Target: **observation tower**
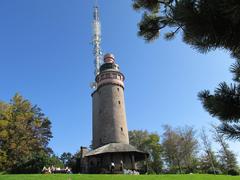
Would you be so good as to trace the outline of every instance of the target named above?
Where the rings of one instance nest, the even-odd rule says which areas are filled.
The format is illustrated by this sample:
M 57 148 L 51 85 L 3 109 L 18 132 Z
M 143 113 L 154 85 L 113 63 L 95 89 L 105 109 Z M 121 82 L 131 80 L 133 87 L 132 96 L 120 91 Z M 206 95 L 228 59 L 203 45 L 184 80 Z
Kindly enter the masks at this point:
M 118 143 L 129 144 L 128 130 L 127 126 L 126 117 L 124 95 L 124 79 L 125 79 L 124 75 L 120 72 L 119 67 L 115 62 L 115 57 L 111 54 L 106 54 L 104 57 L 104 64 L 102 64 L 100 68 L 100 73 L 96 77 L 96 82 L 97 86 L 96 90 L 92 93 L 93 115 L 93 148 L 95 149 L 104 145 L 111 143 Z
M 94 73 L 95 79 L 91 86 L 93 90 L 92 97 L 92 150 L 88 152 L 81 148 L 82 164 L 82 172 L 91 173 L 123 173 L 125 169 L 138 170 L 137 162 L 144 160 L 148 157 L 148 154 L 139 150 L 133 146 L 129 144 L 129 140 L 126 116 L 124 96 L 124 82 L 125 78 L 119 67 L 113 54 L 107 53 L 102 59 L 101 46 L 101 25 L 99 15 L 99 10 L 98 6 L 94 6 L 93 35 L 94 68 L 95 67 Z M 114 165 L 114 170 L 113 172 L 112 165 Z

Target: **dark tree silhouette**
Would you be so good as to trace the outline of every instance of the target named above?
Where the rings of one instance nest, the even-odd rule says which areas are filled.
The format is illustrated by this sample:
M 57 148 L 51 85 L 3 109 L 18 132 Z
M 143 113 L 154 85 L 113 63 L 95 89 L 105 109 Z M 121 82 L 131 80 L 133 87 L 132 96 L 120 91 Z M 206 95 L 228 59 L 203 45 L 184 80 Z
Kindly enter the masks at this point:
M 172 39 L 177 32 L 182 31 L 183 41 L 203 53 L 219 48 L 229 51 L 233 57 L 237 59 L 236 63 L 231 66 L 231 71 L 234 75 L 234 83 L 229 85 L 225 82 L 219 84 L 219 85 L 212 95 L 209 90 L 205 90 L 199 93 L 199 97 L 205 109 L 211 115 L 218 118 L 222 123 L 218 128 L 219 132 L 226 135 L 229 139 L 240 139 L 240 59 L 240 0 L 153 0 L 149 1 L 145 0 L 133 0 L 133 8 L 138 11 L 142 10 L 144 11 L 142 19 L 139 24 L 139 30 L 138 35 L 142 37 L 148 42 L 154 40 L 159 37 L 161 30 L 167 27 L 171 31 L 165 34 L 165 39 Z

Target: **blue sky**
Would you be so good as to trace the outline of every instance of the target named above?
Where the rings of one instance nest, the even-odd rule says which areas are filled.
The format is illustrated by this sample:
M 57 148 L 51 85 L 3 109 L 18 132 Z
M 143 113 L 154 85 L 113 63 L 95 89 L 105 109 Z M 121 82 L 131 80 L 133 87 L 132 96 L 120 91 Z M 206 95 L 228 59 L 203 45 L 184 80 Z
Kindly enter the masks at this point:
M 49 144 L 58 155 L 65 151 L 75 152 L 82 146 L 88 146 L 91 141 L 91 90 L 89 86 L 94 78 L 93 74 L 94 70 L 91 40 L 92 34 L 92 15 L 94 0 L 20 0 L 0 0 L 0 7 L 0 86 L 0 99 L 7 102 L 17 91 L 34 104 L 37 104 L 50 119 L 53 126 L 52 130 L 54 137 Z M 202 55 L 181 41 L 181 33 L 173 41 L 166 41 L 161 38 L 154 42 L 149 44 L 137 36 L 137 23 L 141 17 L 141 13 L 134 12 L 131 7 L 131 1 L 123 0 L 105 1 L 99 0 L 101 15 L 103 40 L 102 47 L 104 53 L 111 52 L 115 55 L 116 60 L 126 77 L 125 86 L 125 92 L 128 126 L 130 130 L 137 129 L 145 129 L 151 132 L 162 133 L 162 125 L 169 124 L 174 127 L 188 125 L 200 130 L 202 127 L 209 128 L 211 123 L 219 123 L 216 119 L 212 118 L 202 107 L 196 93 L 204 89 L 213 90 L 222 81 L 231 82 L 232 75 L 229 71 L 229 67 L 234 61 L 227 52 L 218 50 Z M 233 149 L 239 149 L 239 143 L 230 143 Z

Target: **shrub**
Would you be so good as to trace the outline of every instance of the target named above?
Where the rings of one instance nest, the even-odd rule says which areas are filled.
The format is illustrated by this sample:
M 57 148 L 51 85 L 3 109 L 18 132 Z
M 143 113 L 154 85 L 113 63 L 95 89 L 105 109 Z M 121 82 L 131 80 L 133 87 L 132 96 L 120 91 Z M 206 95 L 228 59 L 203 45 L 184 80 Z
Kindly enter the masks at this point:
M 216 169 L 211 168 L 206 172 L 209 174 L 222 174 L 222 171 L 216 168 Z
M 228 171 L 228 175 L 236 176 L 239 175 L 239 171 L 235 169 L 231 169 L 229 170 Z
M 42 152 L 36 154 L 31 158 L 33 159 L 28 160 L 28 161 L 17 164 L 11 169 L 10 168 L 9 173 L 16 174 L 30 174 L 41 173 L 42 170 L 44 166 L 47 167 L 53 166 L 62 168 L 63 167 L 64 167 L 63 163 L 59 160 L 57 156 L 53 155 L 52 156 Z

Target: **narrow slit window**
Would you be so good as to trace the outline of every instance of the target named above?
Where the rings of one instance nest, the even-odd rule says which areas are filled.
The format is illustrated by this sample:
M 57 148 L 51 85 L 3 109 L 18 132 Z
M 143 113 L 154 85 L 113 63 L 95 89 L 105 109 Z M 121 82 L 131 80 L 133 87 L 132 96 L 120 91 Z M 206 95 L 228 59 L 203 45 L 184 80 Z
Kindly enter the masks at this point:
M 118 102 L 119 106 L 121 103 L 119 100 Z

